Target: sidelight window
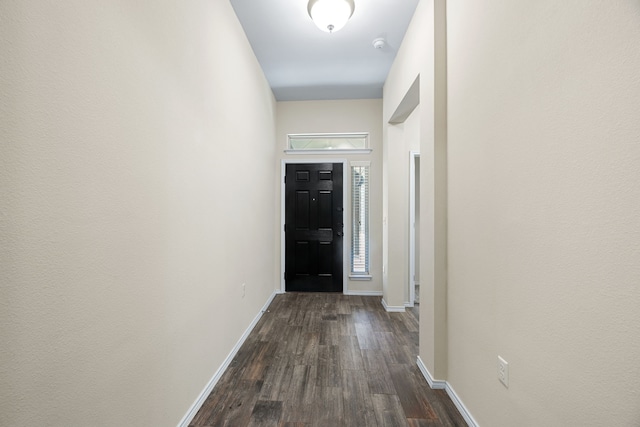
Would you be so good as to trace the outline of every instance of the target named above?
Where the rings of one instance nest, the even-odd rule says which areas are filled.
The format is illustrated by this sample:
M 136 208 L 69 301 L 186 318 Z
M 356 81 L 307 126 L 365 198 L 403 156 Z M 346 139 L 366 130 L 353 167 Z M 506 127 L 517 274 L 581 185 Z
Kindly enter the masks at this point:
M 369 173 L 370 169 L 369 162 L 351 162 L 351 181 L 352 217 L 351 238 L 352 242 L 351 249 L 351 276 L 368 276 L 370 271 L 369 223 L 369 188 L 370 184 Z

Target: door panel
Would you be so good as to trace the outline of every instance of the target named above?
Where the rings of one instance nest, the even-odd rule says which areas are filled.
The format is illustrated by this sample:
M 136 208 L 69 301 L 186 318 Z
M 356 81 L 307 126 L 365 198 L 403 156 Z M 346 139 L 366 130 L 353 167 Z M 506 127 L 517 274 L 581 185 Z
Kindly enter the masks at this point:
M 343 201 L 342 164 L 323 163 L 323 164 L 286 164 L 285 205 L 285 290 L 292 291 L 341 292 L 343 287 L 342 247 L 343 243 Z
M 297 230 L 304 230 L 309 229 L 310 223 L 310 201 L 311 197 L 309 191 L 297 191 L 295 197 L 296 195 L 296 204 L 295 202 L 296 215 L 295 217 L 297 221 L 296 226 Z

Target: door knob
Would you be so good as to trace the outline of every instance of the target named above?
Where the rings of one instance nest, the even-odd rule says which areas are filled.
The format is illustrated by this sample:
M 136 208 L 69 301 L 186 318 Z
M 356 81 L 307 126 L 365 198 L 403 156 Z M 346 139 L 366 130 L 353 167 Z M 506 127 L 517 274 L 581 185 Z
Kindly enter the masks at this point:
M 339 232 L 338 231 L 337 236 L 341 237 L 344 236 L 344 233 L 342 232 Z

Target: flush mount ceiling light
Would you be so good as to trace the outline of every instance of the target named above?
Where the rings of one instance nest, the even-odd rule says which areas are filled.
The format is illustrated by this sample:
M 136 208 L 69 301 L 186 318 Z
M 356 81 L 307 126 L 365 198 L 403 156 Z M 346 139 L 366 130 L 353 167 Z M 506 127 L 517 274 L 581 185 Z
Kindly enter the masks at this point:
M 353 0 L 310 0 L 308 4 L 308 12 L 313 21 L 322 30 L 331 33 L 340 30 L 347 22 L 352 15 L 355 7 Z

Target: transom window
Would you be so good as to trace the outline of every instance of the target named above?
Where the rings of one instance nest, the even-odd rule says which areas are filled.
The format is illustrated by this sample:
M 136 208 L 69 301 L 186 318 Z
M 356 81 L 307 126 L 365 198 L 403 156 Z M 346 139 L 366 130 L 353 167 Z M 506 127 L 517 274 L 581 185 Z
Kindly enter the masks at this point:
M 314 151 L 337 150 L 368 150 L 368 133 L 345 133 L 343 134 L 292 134 L 288 135 L 288 150 Z

